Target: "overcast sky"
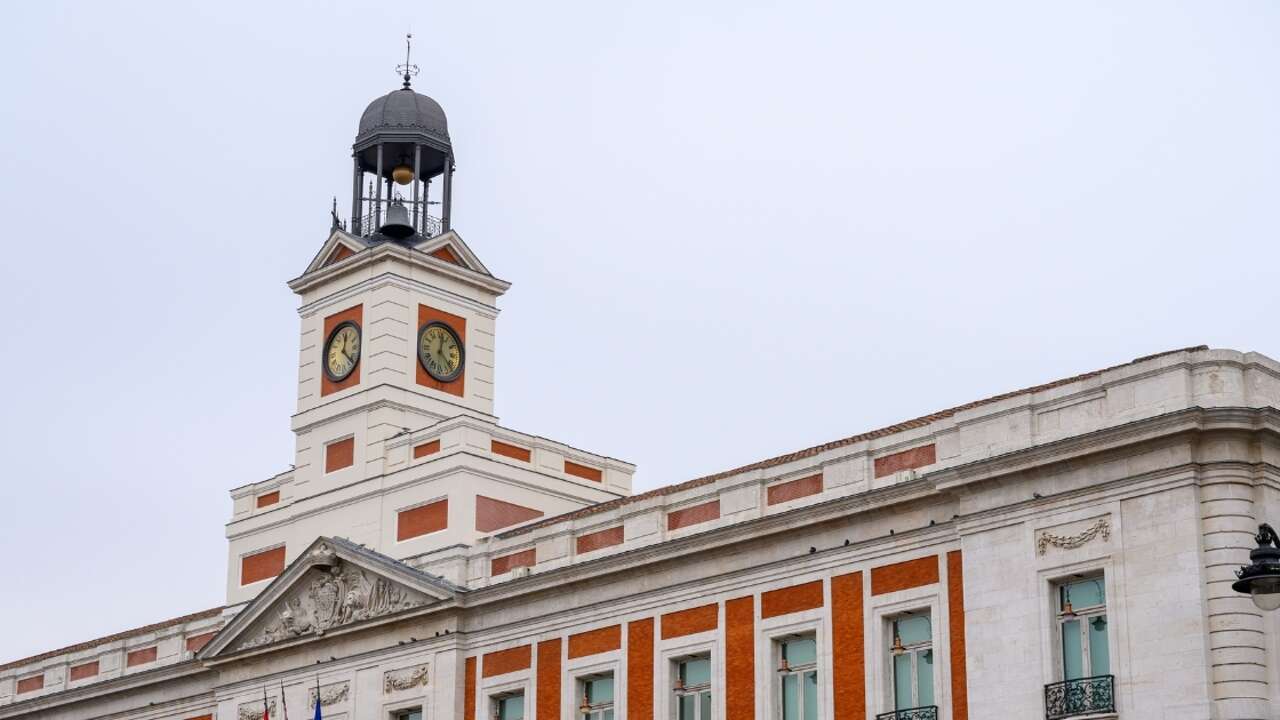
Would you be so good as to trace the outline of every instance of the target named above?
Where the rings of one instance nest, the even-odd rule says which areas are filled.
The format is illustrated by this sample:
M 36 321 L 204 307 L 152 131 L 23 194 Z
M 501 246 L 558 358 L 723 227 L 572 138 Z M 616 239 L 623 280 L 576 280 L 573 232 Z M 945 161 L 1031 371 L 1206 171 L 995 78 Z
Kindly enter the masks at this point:
M 1276 320 L 1280 169 L 1280 7 L 1274 3 L 668 2 L 237 3 L 10 2 L 3 11 L 0 209 L 7 231 L 0 262 L 5 412 L 0 417 L 0 540 L 9 578 L 0 597 L 0 662 L 224 603 L 229 489 L 274 475 L 292 462 L 298 320 L 287 280 L 299 275 L 325 238 L 331 196 L 349 208 L 350 145 L 364 105 L 397 86 L 405 31 L 416 34 L 417 88 L 442 102 L 458 156 L 454 226 L 496 275 L 512 282 L 498 326 L 497 411 L 504 425 L 638 463 L 637 489 L 648 489 L 842 437 L 996 393 L 1195 343 L 1280 354 Z

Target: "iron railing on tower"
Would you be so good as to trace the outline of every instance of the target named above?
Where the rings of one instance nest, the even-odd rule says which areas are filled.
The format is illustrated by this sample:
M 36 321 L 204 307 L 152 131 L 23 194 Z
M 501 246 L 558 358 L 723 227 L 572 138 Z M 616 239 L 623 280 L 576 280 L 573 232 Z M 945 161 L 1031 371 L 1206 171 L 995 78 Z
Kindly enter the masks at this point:
M 423 237 L 430 238 L 440 235 L 443 231 L 442 219 L 429 215 L 423 215 L 418 218 L 418 231 Z M 378 229 L 375 225 L 375 216 L 372 212 L 361 217 L 356 234 L 364 237 L 368 237 L 376 233 Z
M 938 708 L 934 705 L 913 708 L 897 710 L 885 713 L 878 714 L 875 720 L 937 720 L 938 716 Z
M 1047 684 L 1044 689 L 1046 714 L 1046 720 L 1058 720 L 1066 718 L 1103 713 L 1111 713 L 1115 712 L 1114 693 L 1114 675 L 1102 675 Z

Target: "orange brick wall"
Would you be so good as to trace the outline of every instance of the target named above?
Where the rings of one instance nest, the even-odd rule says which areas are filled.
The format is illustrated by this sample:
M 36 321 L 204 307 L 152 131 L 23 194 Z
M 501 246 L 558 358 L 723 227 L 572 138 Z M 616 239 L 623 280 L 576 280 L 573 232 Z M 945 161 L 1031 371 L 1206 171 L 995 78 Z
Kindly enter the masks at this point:
M 476 720 L 476 657 L 467 657 L 464 663 L 464 718 L 467 720 Z
M 725 606 L 725 679 L 726 696 L 725 703 L 727 720 L 755 720 L 754 609 L 754 597 L 744 597 L 726 601 Z
M 669 512 L 667 516 L 668 530 L 674 530 L 700 523 L 718 519 L 720 515 L 720 505 L 718 499 L 710 502 Z
M 961 550 L 947 552 L 948 585 L 947 590 L 949 612 L 948 625 L 950 637 L 952 720 L 968 720 L 967 691 L 967 680 L 964 597 L 963 588 L 963 568 Z
M 602 482 L 603 478 L 603 474 L 601 470 L 596 468 L 564 460 L 564 472 L 581 478 L 596 482 Z
M 209 632 L 199 635 L 188 637 L 185 642 L 186 650 L 190 652 L 197 652 L 205 646 L 214 636 L 216 632 Z
M 822 474 L 811 476 L 777 484 L 768 487 L 766 493 L 768 506 L 820 493 L 823 489 L 823 481 Z
M 283 570 L 285 563 L 285 547 L 281 546 L 254 554 L 242 557 L 241 578 L 241 586 L 276 576 Z
M 531 645 L 523 645 L 505 650 L 484 654 L 482 662 L 482 677 L 486 678 L 520 670 L 528 669 L 531 665 Z
M 397 513 L 397 542 L 445 529 L 448 525 L 448 498 Z
M 871 572 L 871 594 L 876 595 L 937 583 L 939 578 L 938 556 L 928 556 L 916 559 L 873 568 Z
M 831 581 L 831 608 L 833 643 L 833 663 L 836 668 L 849 668 L 860 669 L 865 667 L 863 612 L 863 581 L 861 571 L 852 574 L 833 577 Z M 861 670 L 833 673 L 834 720 L 866 720 L 865 675 Z
M 351 466 L 354 462 L 354 438 L 348 438 L 328 444 L 325 448 L 325 472 L 328 473 Z
M 719 608 L 718 604 L 710 604 L 685 610 L 668 613 L 661 616 L 661 636 L 663 640 L 716 629 L 718 625 Z
M 761 597 L 761 612 L 762 618 L 769 618 L 804 610 L 822 607 L 824 603 L 823 591 L 823 582 L 820 580 L 770 591 L 763 593 Z
M 876 458 L 874 462 L 874 476 L 877 478 L 903 470 L 914 469 L 936 463 L 936 445 L 931 444 Z
M 413 447 L 413 458 L 416 459 L 439 452 L 441 446 L 439 438 Z
M 531 452 L 529 449 L 496 440 L 491 440 L 491 451 L 495 454 L 526 462 L 531 462 Z
M 536 702 L 534 720 L 559 720 L 561 704 L 560 688 L 561 678 L 561 640 L 557 638 L 540 642 L 537 651 Z
M 493 558 L 491 561 L 491 575 L 499 575 L 519 567 L 530 567 L 536 564 L 536 549 L 531 549 Z
M 126 656 L 126 667 L 132 667 L 138 665 L 150 663 L 155 661 L 157 657 L 157 646 L 153 646 L 128 652 Z
M 571 635 L 568 640 L 568 658 L 573 659 L 619 649 L 621 645 L 621 625 L 616 625 Z
M 419 305 L 418 320 L 418 328 L 414 329 L 413 341 L 414 345 L 412 349 L 416 374 L 416 380 L 419 385 L 461 397 L 464 393 L 466 375 L 465 366 L 467 353 L 470 349 L 466 347 L 466 320 L 462 317 L 423 305 Z M 462 373 L 452 381 L 445 383 L 436 380 L 423 368 L 417 354 L 418 331 L 423 325 L 433 321 L 441 321 L 454 330 L 463 346 L 464 352 L 463 358 L 464 368 Z
M 366 339 L 364 335 L 362 317 L 362 305 L 358 305 L 325 318 L 319 349 L 321 392 L 321 397 L 358 385 L 360 380 L 362 360 L 358 360 L 356 365 L 352 371 L 343 381 L 336 383 L 330 380 L 323 370 L 323 365 L 327 359 L 324 354 L 326 350 L 325 346 L 333 330 L 341 323 L 347 321 L 352 321 L 361 327 L 361 359 L 364 355 Z
M 256 508 L 262 508 L 278 503 L 280 498 L 279 491 L 274 491 L 257 496 L 256 500 Z
M 97 660 L 69 667 L 69 681 L 76 681 L 95 676 L 99 674 L 99 662 Z
M 477 495 L 475 499 L 476 504 L 475 513 L 475 530 L 482 532 L 491 532 L 522 523 L 543 516 L 543 512 L 535 509 L 483 496 Z
M 632 720 L 653 720 L 654 670 L 654 630 L 652 617 L 628 623 L 627 634 L 627 703 L 628 717 Z
M 621 544 L 624 539 L 624 527 L 620 525 L 615 527 L 579 536 L 575 540 L 577 553 L 581 554 L 607 547 Z
M 16 686 L 16 693 L 19 694 L 36 691 L 42 689 L 44 685 L 44 675 L 40 675 L 19 679 Z

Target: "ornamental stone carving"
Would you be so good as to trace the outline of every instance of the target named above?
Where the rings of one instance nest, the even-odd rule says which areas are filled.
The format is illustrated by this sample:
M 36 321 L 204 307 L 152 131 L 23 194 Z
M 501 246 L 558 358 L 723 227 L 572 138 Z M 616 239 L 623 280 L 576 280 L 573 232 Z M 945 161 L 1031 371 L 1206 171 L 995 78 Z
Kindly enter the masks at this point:
M 248 634 L 248 638 L 236 646 L 237 650 L 257 647 L 310 634 L 320 635 L 329 630 L 360 621 L 371 619 L 426 605 L 430 598 L 337 558 L 323 545 L 313 551 L 313 568 L 273 609 L 276 615 L 264 622 L 259 620 L 259 627 Z
M 1107 518 L 1103 517 L 1098 519 L 1093 525 L 1083 531 L 1073 535 L 1059 535 L 1046 531 L 1040 533 L 1037 540 L 1037 550 L 1039 555 L 1044 556 L 1050 546 L 1058 547 L 1064 549 L 1074 549 L 1082 546 L 1100 536 L 1104 541 L 1109 540 L 1111 531 L 1110 525 Z
M 238 705 L 238 720 L 263 720 L 263 711 L 264 705 L 262 700 L 258 700 Z M 276 698 L 272 697 L 267 703 L 268 712 L 270 717 L 276 718 Z
M 343 682 L 321 687 L 319 693 L 321 706 L 326 707 L 338 703 L 347 701 L 349 690 L 349 683 Z M 312 687 L 309 692 L 308 708 L 314 708 L 316 702 L 317 690 Z
M 426 686 L 428 679 L 428 666 L 424 664 L 419 666 L 384 672 L 384 694 L 412 689 L 412 688 Z

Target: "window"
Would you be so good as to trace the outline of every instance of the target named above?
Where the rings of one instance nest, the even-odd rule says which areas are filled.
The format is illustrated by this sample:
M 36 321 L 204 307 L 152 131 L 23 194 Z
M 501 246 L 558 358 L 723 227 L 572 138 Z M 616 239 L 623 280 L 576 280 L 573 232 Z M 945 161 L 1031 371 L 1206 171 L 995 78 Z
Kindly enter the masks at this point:
M 903 710 L 934 705 L 932 628 L 929 613 L 903 615 L 891 621 L 892 643 L 889 649 L 894 709 Z
M 778 652 L 780 657 L 778 686 L 780 703 L 779 716 L 782 720 L 818 720 L 817 659 L 816 639 L 811 635 L 786 638 L 778 642 Z
M 581 703 L 578 709 L 580 720 L 614 720 L 614 682 L 612 673 L 608 673 L 582 678 L 579 683 L 582 699 Z
M 676 720 L 712 720 L 711 670 L 710 656 L 704 655 L 679 660 L 675 663 L 674 702 Z
M 1063 582 L 1057 588 L 1057 617 L 1059 628 L 1062 680 L 1073 680 L 1110 674 L 1109 646 L 1108 642 L 1105 585 L 1101 576 Z
M 408 710 L 395 713 L 395 720 L 422 720 L 422 713 L 420 709 L 416 709 L 412 710 Z
M 491 701 L 493 710 L 492 715 L 493 720 L 522 720 L 524 716 L 524 693 L 511 693 L 493 697 Z

